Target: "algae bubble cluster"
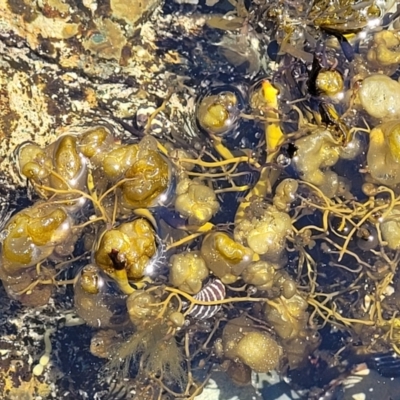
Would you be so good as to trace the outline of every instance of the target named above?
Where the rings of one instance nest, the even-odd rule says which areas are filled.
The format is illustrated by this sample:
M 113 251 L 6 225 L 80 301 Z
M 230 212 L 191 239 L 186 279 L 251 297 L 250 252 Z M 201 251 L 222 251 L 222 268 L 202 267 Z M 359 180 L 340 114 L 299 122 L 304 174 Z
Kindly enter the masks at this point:
M 252 375 L 276 370 L 285 377 L 297 372 L 324 374 L 310 360 L 322 358 L 328 370 L 338 362 L 337 354 L 400 352 L 398 260 L 400 255 L 400 126 L 398 66 L 400 44 L 397 15 L 389 2 L 317 1 L 308 9 L 296 1 L 286 5 L 258 0 L 255 5 L 240 1 L 228 12 L 206 17 L 202 32 L 215 41 L 190 60 L 183 42 L 178 47 L 181 78 L 158 108 L 137 116 L 136 124 L 116 118 L 133 135 L 126 141 L 106 121 L 70 128 L 46 147 L 25 141 L 13 154 L 20 177 L 26 180 L 32 203 L 8 218 L 1 233 L 0 277 L 9 296 L 30 308 L 47 304 L 66 284 L 73 289 L 74 310 L 93 331 L 90 349 L 93 355 L 104 359 L 105 374 L 132 381 L 139 398 L 195 398 L 202 390 L 213 369 L 222 369 L 238 385 L 250 384 Z M 176 118 L 173 91 L 185 90 L 192 86 L 187 114 Z M 196 69 L 198 61 L 214 53 L 218 67 L 213 71 Z M 324 395 L 316 380 L 303 383 L 303 389 Z M 178 129 L 169 129 L 168 120 L 177 124 Z M 335 332 L 336 340 L 329 340 L 329 332 Z M 200 378 L 198 370 L 209 371 Z

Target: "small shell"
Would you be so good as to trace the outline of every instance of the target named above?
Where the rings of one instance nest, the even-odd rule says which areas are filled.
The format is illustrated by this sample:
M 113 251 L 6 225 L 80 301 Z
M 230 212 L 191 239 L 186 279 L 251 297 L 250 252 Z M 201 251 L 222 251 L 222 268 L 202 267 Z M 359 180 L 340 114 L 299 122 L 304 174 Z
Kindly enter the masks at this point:
M 226 290 L 224 285 L 218 278 L 209 282 L 203 287 L 201 291 L 194 296 L 195 299 L 204 302 L 213 302 L 225 299 L 226 294 Z M 208 319 L 212 317 L 221 309 L 221 305 L 195 305 L 190 312 L 189 315 L 195 319 L 202 320 Z

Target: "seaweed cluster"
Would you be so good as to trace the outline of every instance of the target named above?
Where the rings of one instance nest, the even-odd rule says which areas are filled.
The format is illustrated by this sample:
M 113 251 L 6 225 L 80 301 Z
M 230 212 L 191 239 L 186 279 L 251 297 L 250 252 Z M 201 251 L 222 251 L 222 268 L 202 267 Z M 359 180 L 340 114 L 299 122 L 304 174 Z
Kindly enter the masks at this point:
M 107 122 L 71 127 L 45 147 L 32 142 L 21 143 L 12 155 L 21 180 L 25 180 L 32 203 L 8 218 L 1 233 L 0 277 L 9 296 L 31 308 L 49 303 L 61 286 L 72 286 L 75 312 L 93 331 L 90 349 L 94 356 L 105 359 L 104 372 L 120 379 L 133 379 L 138 398 L 193 398 L 201 392 L 213 368 L 222 368 L 237 385 L 250 384 L 252 374 L 278 371 L 283 375 L 316 369 L 310 358 L 323 356 L 326 369 L 338 364 L 337 354 L 400 353 L 399 287 L 400 231 L 400 123 L 398 69 L 400 45 L 397 11 L 390 2 L 316 1 L 311 4 L 257 0 L 251 5 L 238 0 L 228 13 L 208 16 L 202 32 L 212 39 L 220 71 L 196 70 L 196 62 L 207 54 L 207 48 L 190 61 L 183 43 L 176 47 L 182 52 L 177 63 L 186 71 L 157 108 L 139 109 L 135 121 L 114 118 L 132 136 L 124 138 Z M 187 115 L 175 116 L 173 90 L 191 93 Z M 314 386 L 313 396 L 321 396 L 330 382 L 324 382 L 319 369 L 314 379 L 302 385 Z M 325 331 L 337 331 L 338 340 L 330 344 Z M 40 376 L 47 364 L 44 360 L 34 374 Z M 191 84 L 198 92 L 187 91 Z

